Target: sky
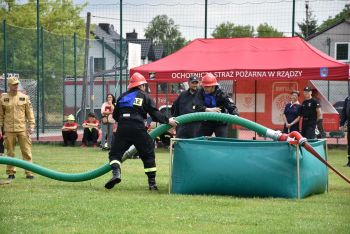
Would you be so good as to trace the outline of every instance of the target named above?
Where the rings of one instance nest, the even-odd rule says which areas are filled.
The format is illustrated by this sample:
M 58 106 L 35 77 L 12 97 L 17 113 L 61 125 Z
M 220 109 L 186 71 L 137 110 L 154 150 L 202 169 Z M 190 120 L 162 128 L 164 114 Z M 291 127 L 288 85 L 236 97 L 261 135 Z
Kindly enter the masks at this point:
M 182 34 L 188 41 L 197 38 L 204 38 L 205 35 L 204 30 L 205 21 L 204 12 L 204 6 L 205 0 L 123 0 L 123 37 L 125 37 L 125 33 L 135 30 L 138 34 L 138 38 L 144 38 L 144 31 L 150 21 L 156 16 L 161 14 L 165 14 L 172 18 Z M 227 22 L 231 22 L 237 25 L 251 25 L 256 29 L 259 24 L 263 23 L 267 23 L 275 28 L 286 36 L 291 36 L 292 28 L 292 0 L 208 0 L 208 28 L 207 37 L 210 38 L 215 27 L 221 23 Z M 113 25 L 115 30 L 119 33 L 120 27 L 119 0 L 89 0 L 87 5 L 82 13 L 82 17 L 86 18 L 86 13 L 89 11 L 92 15 L 92 23 L 96 24 L 101 23 L 109 23 Z M 309 6 L 319 25 L 330 16 L 334 16 L 342 10 L 349 0 L 309 0 Z M 305 0 L 296 0 L 295 31 L 299 31 L 297 24 L 305 19 Z M 75 4 L 81 4 L 87 1 L 83 0 L 73 0 Z

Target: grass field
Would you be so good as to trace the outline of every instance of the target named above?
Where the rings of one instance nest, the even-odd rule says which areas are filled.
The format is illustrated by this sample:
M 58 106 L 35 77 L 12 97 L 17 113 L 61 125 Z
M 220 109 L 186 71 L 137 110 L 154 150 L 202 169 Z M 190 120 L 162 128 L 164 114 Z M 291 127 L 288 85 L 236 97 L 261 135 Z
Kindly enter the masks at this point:
M 0 186 L 0 233 L 155 233 L 338 233 L 350 233 L 350 186 L 330 171 L 330 184 L 329 193 L 312 196 L 302 200 L 266 198 L 239 198 L 227 196 L 200 196 L 168 195 L 168 170 L 169 154 L 164 150 L 158 150 L 157 155 L 157 180 L 160 190 L 157 194 L 147 190 L 147 179 L 143 172 L 141 160 L 128 160 L 122 166 L 123 182 L 109 192 L 102 186 L 110 177 L 110 173 L 96 179 L 86 182 L 72 183 L 55 181 L 38 175 L 32 181 L 25 179 L 23 169 L 18 169 L 15 180 L 11 184 Z M 35 163 L 54 170 L 72 173 L 88 171 L 107 163 L 107 153 L 96 149 L 64 148 L 59 146 L 39 145 L 33 145 L 33 153 Z M 346 176 L 350 177 L 350 168 L 342 167 L 346 160 L 345 150 L 330 150 L 329 161 Z M 0 179 L 6 178 L 4 165 L 0 165 Z

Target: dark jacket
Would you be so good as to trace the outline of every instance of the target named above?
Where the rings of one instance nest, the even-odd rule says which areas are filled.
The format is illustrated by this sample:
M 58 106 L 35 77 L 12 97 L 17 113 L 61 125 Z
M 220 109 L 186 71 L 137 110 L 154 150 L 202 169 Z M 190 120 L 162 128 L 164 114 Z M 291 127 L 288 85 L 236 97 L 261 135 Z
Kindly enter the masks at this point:
M 218 87 L 216 87 L 215 91 L 211 94 L 205 94 L 204 89 L 199 89 L 196 95 L 194 103 L 195 103 L 195 111 L 198 112 L 205 112 L 205 109 L 208 108 L 217 107 L 221 108 L 221 112 L 224 113 L 228 113 L 232 115 L 239 115 L 238 109 L 237 108 L 235 104 L 229 96 L 225 93 Z
M 179 96 L 174 102 L 171 109 L 172 116 L 176 117 L 181 115 L 195 112 L 195 107 L 194 100 L 196 93 L 193 94 L 188 90 L 181 92 Z
M 145 127 L 144 121 L 147 119 L 147 112 L 151 116 L 153 120 L 162 123 L 169 123 L 169 119 L 157 109 L 153 101 L 147 93 L 137 88 L 134 88 L 122 94 L 118 99 L 113 114 L 113 118 L 118 122 L 118 126 L 129 125 L 129 126 L 138 127 L 144 129 Z
M 340 114 L 340 126 L 345 126 L 343 125 L 347 122 L 348 126 L 350 123 L 350 103 L 349 101 L 350 97 L 347 97 L 344 102 L 343 107 Z

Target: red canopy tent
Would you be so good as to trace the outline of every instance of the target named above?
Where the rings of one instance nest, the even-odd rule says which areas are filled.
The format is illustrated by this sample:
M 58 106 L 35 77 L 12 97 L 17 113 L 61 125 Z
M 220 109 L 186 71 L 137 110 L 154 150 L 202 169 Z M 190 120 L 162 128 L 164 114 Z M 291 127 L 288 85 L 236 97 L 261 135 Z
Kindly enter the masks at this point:
M 221 39 L 196 39 L 177 52 L 155 62 L 131 69 L 130 73 L 139 72 L 148 78 L 150 72 L 155 72 L 157 81 L 170 81 L 174 82 L 174 78 L 180 81 L 187 81 L 188 77 L 193 74 L 201 77 L 207 72 L 211 72 L 220 79 L 227 80 L 238 80 L 242 79 L 257 80 L 321 80 L 347 80 L 349 76 L 349 66 L 330 57 L 314 48 L 299 37 L 281 38 L 243 38 Z
M 284 106 L 289 100 L 289 94 L 291 90 L 302 90 L 305 85 L 311 85 L 308 80 L 332 80 L 345 81 L 349 79 L 349 66 L 334 59 L 313 47 L 299 37 L 291 37 L 287 38 L 243 38 L 221 39 L 196 39 L 177 52 L 155 62 L 131 69 L 130 74 L 137 72 L 141 73 L 151 82 L 164 83 L 185 82 L 192 74 L 202 78 L 206 72 L 211 72 L 221 80 L 234 80 L 233 89 L 234 98 L 242 117 L 258 122 L 270 128 L 281 129 L 283 125 L 282 115 Z M 324 113 L 324 123 L 327 131 L 338 129 L 339 116 L 337 112 L 323 96 L 319 95 Z M 155 73 L 155 77 L 151 79 L 149 73 Z

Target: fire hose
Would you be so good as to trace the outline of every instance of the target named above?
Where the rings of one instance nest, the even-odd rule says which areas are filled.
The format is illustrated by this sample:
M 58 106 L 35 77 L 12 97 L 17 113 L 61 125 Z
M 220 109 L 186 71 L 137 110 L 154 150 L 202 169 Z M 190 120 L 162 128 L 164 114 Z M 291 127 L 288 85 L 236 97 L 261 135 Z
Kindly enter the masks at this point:
M 292 137 L 295 137 L 304 147 L 306 149 L 330 168 L 334 171 L 341 177 L 349 183 L 349 179 L 342 175 L 337 171 L 327 162 L 304 140 L 299 139 L 306 139 L 293 134 L 289 136 L 280 132 L 265 127 L 252 121 L 236 116 L 220 113 L 198 112 L 200 113 L 193 113 L 180 116 L 175 119 L 180 123 L 178 124 L 184 124 L 196 121 L 203 121 L 207 120 L 212 121 L 218 121 L 239 125 L 255 132 L 262 136 L 270 138 L 276 141 L 286 141 Z M 0 157 L 0 164 L 3 164 L 16 166 L 55 180 L 70 182 L 79 182 L 93 179 L 103 175 L 110 171 L 111 169 L 108 163 L 94 170 L 86 172 L 73 174 L 60 172 L 49 169 L 33 163 L 18 159 L 9 157 Z M 167 131 L 172 127 L 168 124 L 163 124 L 150 132 L 150 136 L 154 139 Z M 122 160 L 123 162 L 132 156 L 136 151 L 135 147 L 131 147 L 123 156 Z

